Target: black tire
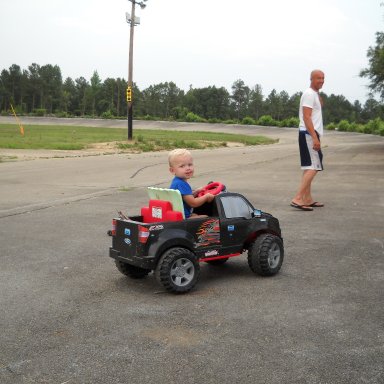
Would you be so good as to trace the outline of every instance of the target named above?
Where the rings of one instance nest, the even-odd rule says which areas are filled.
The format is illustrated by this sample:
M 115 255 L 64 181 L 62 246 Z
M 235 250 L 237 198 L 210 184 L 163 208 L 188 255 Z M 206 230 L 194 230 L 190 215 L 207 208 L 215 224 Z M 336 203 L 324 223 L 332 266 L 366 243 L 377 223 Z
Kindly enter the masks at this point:
M 156 267 L 155 274 L 157 281 L 165 287 L 165 289 L 171 292 L 184 293 L 189 291 L 197 284 L 200 274 L 200 266 L 194 254 L 189 250 L 182 248 L 171 248 L 162 255 Z
M 210 265 L 214 266 L 218 266 L 222 265 L 227 262 L 229 258 L 220 258 L 222 259 L 210 260 L 205 262 L 208 263 Z
M 253 272 L 263 276 L 272 276 L 279 272 L 284 258 L 284 249 L 282 240 L 277 236 L 270 234 L 262 234 L 252 244 L 248 250 L 248 263 L 250 268 Z
M 132 278 L 137 279 L 143 278 L 148 275 L 151 271 L 151 270 L 146 269 L 131 265 L 127 263 L 122 262 L 118 260 L 115 260 L 116 266 L 119 271 L 123 274 Z

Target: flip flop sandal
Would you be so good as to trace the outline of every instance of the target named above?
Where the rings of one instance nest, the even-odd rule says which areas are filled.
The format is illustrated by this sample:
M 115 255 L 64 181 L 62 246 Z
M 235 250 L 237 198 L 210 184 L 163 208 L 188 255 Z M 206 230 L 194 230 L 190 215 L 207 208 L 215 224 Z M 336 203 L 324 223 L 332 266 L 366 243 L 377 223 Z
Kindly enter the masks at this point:
M 308 205 L 309 207 L 313 207 L 317 208 L 320 207 L 324 207 L 324 204 L 317 202 L 313 202 L 313 203 Z
M 313 208 L 309 206 L 304 205 L 300 205 L 293 202 L 291 202 L 290 206 L 300 210 L 307 211 L 313 211 Z

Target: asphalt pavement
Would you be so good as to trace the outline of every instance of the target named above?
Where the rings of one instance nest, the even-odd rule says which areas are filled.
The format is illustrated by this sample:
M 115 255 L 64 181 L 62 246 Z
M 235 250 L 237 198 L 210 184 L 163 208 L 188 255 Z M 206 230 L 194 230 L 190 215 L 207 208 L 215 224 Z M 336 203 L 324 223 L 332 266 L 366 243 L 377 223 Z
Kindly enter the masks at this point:
M 143 280 L 131 280 L 118 271 L 107 253 L 112 240 L 106 234 L 118 209 L 132 216 L 147 202 L 146 186 L 167 187 L 170 181 L 166 152 L 138 154 L 116 153 L 103 154 L 60 151 L 13 151 L 0 149 L 0 237 L 1 244 L 0 294 L 0 384 L 48 383 L 63 384 L 183 383 L 340 384 L 384 384 L 384 137 L 343 132 L 327 131 L 323 141 L 326 170 L 317 176 L 313 186 L 313 197 L 326 205 L 311 212 L 302 212 L 289 206 L 300 179 L 296 129 L 176 123 L 134 122 L 134 129 L 183 129 L 260 134 L 279 139 L 278 144 L 250 147 L 231 147 L 212 150 L 193 150 L 196 167 L 193 186 L 201 186 L 212 180 L 224 183 L 228 190 L 242 193 L 258 208 L 271 213 L 279 219 L 284 238 L 285 258 L 280 274 L 270 278 L 259 277 L 249 270 L 246 255 L 232 259 L 220 267 L 202 264 L 200 281 L 190 294 L 179 295 L 166 293 L 151 274 Z M 89 121 L 82 119 L 24 119 L 23 123 L 89 125 Z M 92 126 L 125 127 L 125 121 L 91 121 Z M 0 117 L 0 123 L 12 122 L 10 118 Z

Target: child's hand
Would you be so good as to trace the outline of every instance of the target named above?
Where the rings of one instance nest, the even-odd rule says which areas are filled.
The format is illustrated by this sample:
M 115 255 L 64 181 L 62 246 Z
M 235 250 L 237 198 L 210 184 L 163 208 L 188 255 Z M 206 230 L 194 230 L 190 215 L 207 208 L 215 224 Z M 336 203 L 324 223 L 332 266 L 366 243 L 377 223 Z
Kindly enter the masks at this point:
M 198 188 L 193 191 L 193 195 L 194 197 L 198 196 L 198 195 L 204 188 L 205 187 L 201 187 L 199 188 Z
M 213 194 L 207 193 L 205 196 L 207 200 L 205 201 L 208 202 L 212 202 L 215 197 Z

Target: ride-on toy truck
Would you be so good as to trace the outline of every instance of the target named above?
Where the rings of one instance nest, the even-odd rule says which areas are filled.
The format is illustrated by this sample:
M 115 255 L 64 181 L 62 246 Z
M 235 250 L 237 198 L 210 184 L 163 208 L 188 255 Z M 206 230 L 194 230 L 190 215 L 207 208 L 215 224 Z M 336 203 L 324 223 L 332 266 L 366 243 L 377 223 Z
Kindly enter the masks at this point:
M 223 187 L 220 183 L 212 183 L 205 187 L 203 193 L 209 192 L 216 195 L 214 200 L 194 210 L 201 217 L 185 219 L 180 191 L 148 187 L 150 198 L 149 205 L 142 208 L 140 216 L 114 218 L 112 222 L 112 246 L 109 253 L 121 273 L 133 278 L 143 278 L 153 270 L 157 281 L 170 292 L 188 292 L 195 286 L 199 278 L 201 261 L 215 266 L 225 263 L 229 258 L 241 255 L 244 251 L 248 251 L 248 263 L 251 270 L 260 276 L 272 276 L 279 272 L 284 258 L 283 240 L 278 219 L 269 214 L 254 208 L 250 202 L 241 194 L 228 192 L 220 193 Z

